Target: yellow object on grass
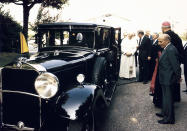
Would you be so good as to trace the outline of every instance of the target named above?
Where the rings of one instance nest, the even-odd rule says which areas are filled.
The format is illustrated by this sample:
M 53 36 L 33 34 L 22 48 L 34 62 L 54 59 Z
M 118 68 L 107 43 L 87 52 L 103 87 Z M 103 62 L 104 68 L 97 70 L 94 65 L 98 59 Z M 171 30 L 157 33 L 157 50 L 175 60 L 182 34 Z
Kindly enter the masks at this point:
M 29 52 L 28 46 L 26 41 L 25 37 L 21 31 L 20 33 L 20 39 L 21 49 L 21 53 L 25 53 Z

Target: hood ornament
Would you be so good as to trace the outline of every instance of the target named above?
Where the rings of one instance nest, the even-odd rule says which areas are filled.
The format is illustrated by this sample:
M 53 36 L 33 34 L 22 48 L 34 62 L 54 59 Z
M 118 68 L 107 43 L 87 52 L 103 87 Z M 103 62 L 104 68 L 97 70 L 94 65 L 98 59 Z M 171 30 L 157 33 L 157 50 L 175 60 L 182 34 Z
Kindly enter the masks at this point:
M 22 67 L 22 62 L 20 61 L 18 61 L 16 65 L 19 69 L 20 68 Z
M 54 56 L 58 56 L 60 53 L 60 51 L 59 50 L 55 50 L 54 52 Z
M 21 63 L 26 63 L 27 59 L 28 58 L 23 57 L 19 57 L 17 61 L 16 67 L 17 66 L 19 68 L 21 68 L 23 64 Z
M 25 124 L 21 121 L 20 120 L 17 124 L 17 126 L 19 129 L 23 129 L 25 126 Z

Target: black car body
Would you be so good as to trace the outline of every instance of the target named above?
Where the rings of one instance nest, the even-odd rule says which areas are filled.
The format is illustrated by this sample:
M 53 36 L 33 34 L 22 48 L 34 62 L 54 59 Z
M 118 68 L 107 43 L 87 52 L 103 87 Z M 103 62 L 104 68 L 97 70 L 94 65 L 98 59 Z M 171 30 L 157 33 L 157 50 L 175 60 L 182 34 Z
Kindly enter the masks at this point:
M 120 40 L 121 32 L 120 28 L 115 28 L 108 26 L 84 23 L 51 23 L 47 24 L 42 24 L 38 26 L 38 33 L 36 36 L 36 40 L 38 44 L 38 53 L 31 55 L 29 58 L 21 57 L 12 62 L 1 69 L 1 78 L 2 83 L 0 91 L 1 101 L 1 125 L 2 129 L 7 128 L 12 128 L 18 130 L 68 130 L 66 131 L 74 130 L 78 131 L 79 130 L 91 131 L 95 130 L 95 114 L 98 109 L 104 105 L 108 106 L 115 90 L 119 72 L 120 58 Z

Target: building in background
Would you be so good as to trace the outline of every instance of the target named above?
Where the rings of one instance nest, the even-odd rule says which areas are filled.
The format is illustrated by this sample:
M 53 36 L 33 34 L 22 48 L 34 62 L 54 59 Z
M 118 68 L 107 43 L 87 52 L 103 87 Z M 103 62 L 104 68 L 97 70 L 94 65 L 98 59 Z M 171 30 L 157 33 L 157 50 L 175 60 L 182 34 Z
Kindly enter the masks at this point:
M 131 20 L 122 16 L 121 16 L 114 14 L 109 13 L 96 17 L 90 18 L 82 21 L 85 21 L 83 22 L 94 23 L 104 25 L 112 26 L 116 28 L 121 27 L 122 31 L 121 35 L 122 33 L 122 35 L 126 32 L 134 32 L 134 34 L 137 30 L 137 28 L 136 24 L 133 24 L 135 23 Z

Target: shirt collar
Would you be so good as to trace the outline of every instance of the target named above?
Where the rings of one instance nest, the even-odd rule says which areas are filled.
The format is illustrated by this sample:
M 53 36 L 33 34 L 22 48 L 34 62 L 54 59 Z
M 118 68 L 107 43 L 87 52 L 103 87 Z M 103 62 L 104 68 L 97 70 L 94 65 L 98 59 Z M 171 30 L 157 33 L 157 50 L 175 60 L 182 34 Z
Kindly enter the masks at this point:
M 141 39 L 142 41 L 145 36 L 144 34 Z
M 185 50 L 187 46 L 187 42 L 184 46 L 184 48 Z
M 165 50 L 171 43 L 168 43 L 164 49 Z
M 153 42 L 154 45 L 158 39 L 155 39 Z

